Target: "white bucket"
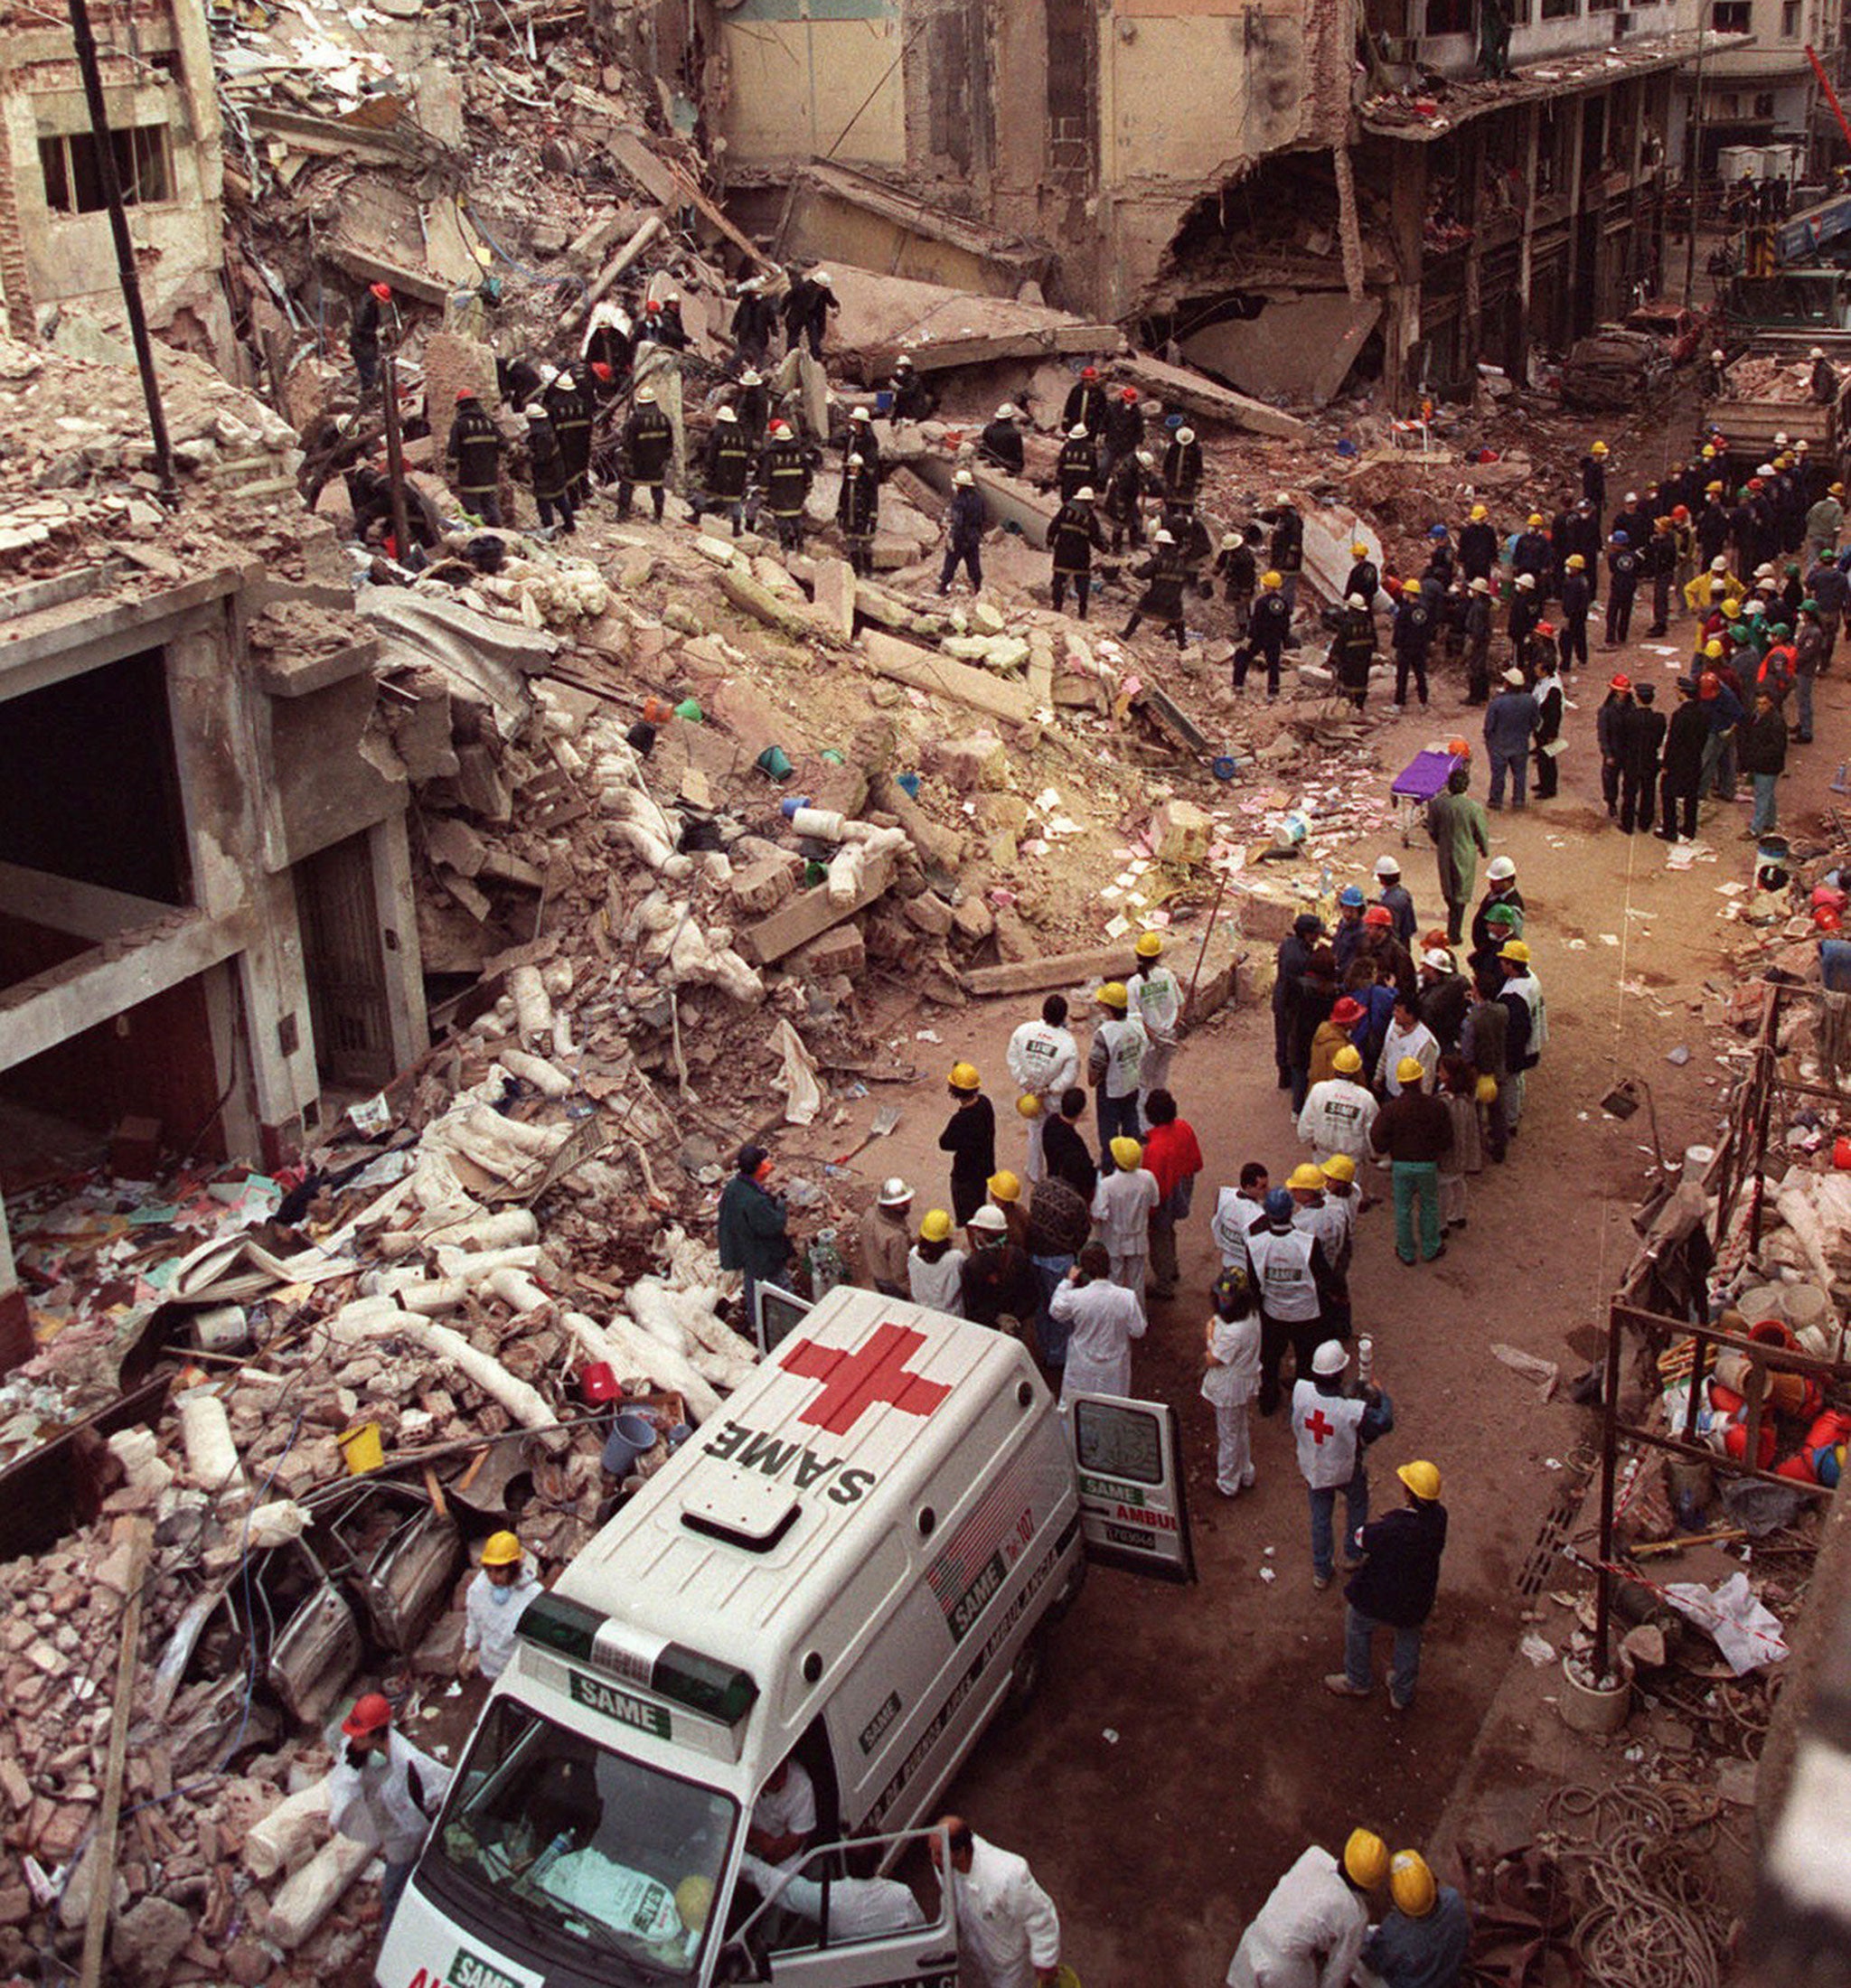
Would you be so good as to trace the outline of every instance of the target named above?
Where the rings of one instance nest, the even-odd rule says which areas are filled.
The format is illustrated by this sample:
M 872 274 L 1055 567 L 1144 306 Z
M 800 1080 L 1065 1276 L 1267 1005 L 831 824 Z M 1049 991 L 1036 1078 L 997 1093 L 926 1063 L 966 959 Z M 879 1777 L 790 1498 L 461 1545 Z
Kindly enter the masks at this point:
M 1693 1145 L 1686 1149 L 1681 1178 L 1683 1184 L 1702 1187 L 1705 1177 L 1715 1158 L 1715 1149 L 1703 1145 Z
M 1828 1295 L 1813 1284 L 1801 1283 L 1782 1288 L 1783 1308 L 1781 1314 L 1797 1334 L 1809 1328 L 1828 1328 L 1835 1323 L 1833 1307 Z

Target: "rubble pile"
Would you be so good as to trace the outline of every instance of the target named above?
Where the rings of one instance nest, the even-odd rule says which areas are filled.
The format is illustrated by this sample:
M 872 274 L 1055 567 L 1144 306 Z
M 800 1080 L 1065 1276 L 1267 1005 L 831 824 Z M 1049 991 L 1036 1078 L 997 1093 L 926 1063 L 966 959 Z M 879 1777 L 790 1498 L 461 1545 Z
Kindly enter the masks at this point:
M 1804 358 L 1786 362 L 1772 355 L 1744 353 L 1729 363 L 1726 382 L 1727 397 L 1732 399 L 1801 406 L 1811 402 L 1812 363 Z

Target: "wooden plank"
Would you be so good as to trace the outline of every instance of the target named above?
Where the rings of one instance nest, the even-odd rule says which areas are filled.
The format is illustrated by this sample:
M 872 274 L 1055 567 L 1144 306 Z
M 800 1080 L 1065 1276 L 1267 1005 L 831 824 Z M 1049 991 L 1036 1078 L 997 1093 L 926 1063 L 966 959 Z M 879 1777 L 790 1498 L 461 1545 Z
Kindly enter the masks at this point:
M 1297 417 L 1209 380 L 1199 374 L 1139 354 L 1117 363 L 1114 375 L 1160 398 L 1166 408 L 1182 408 L 1207 418 L 1219 419 L 1254 432 L 1294 439 L 1309 437 L 1309 425 Z
M 102 1798 L 90 1854 L 94 1861 L 80 1975 L 80 1988 L 100 1988 L 106 1937 L 112 1905 L 117 1852 L 117 1835 L 143 1609 L 143 1594 L 154 1535 L 152 1520 L 143 1515 L 128 1520 L 130 1556 Z
M 826 886 L 820 886 L 789 902 L 740 933 L 740 949 L 757 964 L 768 965 L 860 912 L 880 897 L 891 885 L 895 867 L 891 855 L 880 855 L 868 867 L 862 888 L 850 903 L 841 906 L 831 902 Z
M 606 147 L 615 160 L 654 199 L 665 206 L 691 205 L 711 227 L 747 257 L 750 265 L 770 267 L 762 250 L 708 200 L 687 173 L 654 154 L 635 132 L 619 129 L 609 139 Z
M 1034 706 L 1026 688 L 990 672 L 924 649 L 881 631 L 870 629 L 863 632 L 862 643 L 869 662 L 878 673 L 921 690 L 933 697 L 948 699 L 1010 723 L 1028 725 L 1034 721 Z
M 1130 968 L 1134 934 L 1128 933 L 1123 940 L 1098 947 L 1041 956 L 1035 959 L 968 970 L 960 974 L 960 982 L 967 993 L 982 997 L 1069 989 L 1123 976 Z M 1193 1016 L 1213 1011 L 1207 996 L 1217 993 L 1217 1007 L 1230 999 L 1235 976 L 1244 954 L 1236 950 L 1226 950 L 1217 941 L 1210 941 L 1210 968 L 1199 988 Z

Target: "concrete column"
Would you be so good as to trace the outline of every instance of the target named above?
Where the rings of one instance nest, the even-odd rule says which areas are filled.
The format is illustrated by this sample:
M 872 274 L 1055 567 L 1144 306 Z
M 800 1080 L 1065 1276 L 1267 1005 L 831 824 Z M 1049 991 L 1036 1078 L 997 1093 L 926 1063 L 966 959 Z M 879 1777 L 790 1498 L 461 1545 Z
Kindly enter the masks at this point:
M 4 1203 L 0 1200 L 0 1374 L 8 1372 L 32 1356 L 33 1342 L 29 1312 L 23 1291 L 18 1286 Z
M 1391 298 L 1386 333 L 1386 373 L 1394 408 L 1402 412 L 1414 402 L 1417 382 L 1409 375 L 1410 361 L 1422 335 L 1423 233 L 1426 202 L 1427 158 L 1424 145 L 1404 143 L 1390 153 L 1395 161 L 1391 187 L 1391 242 L 1400 280 Z
M 1536 190 L 1541 117 L 1539 105 L 1534 101 L 1524 107 L 1524 199 L 1519 246 L 1517 286 L 1524 321 L 1527 321 L 1532 297 L 1533 252 L 1536 204 Z
M 1486 148 L 1482 123 L 1467 127 L 1461 135 L 1461 165 L 1458 182 L 1470 190 L 1460 219 L 1471 231 L 1466 252 L 1463 282 L 1462 361 L 1473 367 L 1482 353 L 1482 309 L 1481 288 L 1482 265 L 1480 184 Z
M 236 960 L 237 982 L 248 1030 L 251 1107 L 267 1165 L 299 1142 L 301 1111 L 320 1095 L 293 878 L 287 871 L 254 880 L 258 930 L 252 942 Z
M 1585 97 L 1576 96 L 1566 100 L 1570 126 L 1569 220 L 1566 294 L 1570 307 L 1565 328 L 1565 342 L 1571 343 L 1578 333 L 1574 305 L 1590 273 L 1581 268 L 1582 207 L 1584 185 L 1583 155 L 1585 117 Z
M 368 832 L 368 849 L 377 911 L 394 1072 L 403 1071 L 420 1057 L 430 1045 L 417 924 L 416 904 L 406 818 L 397 813 Z

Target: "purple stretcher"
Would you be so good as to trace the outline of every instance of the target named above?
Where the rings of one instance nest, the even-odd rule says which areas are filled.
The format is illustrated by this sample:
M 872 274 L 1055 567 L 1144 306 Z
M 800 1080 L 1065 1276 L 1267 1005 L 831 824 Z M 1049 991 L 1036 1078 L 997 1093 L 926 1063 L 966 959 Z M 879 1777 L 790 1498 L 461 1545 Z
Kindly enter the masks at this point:
M 1391 796 L 1400 803 L 1401 838 L 1405 848 L 1409 845 L 1417 811 L 1444 788 L 1455 765 L 1465 763 L 1457 755 L 1443 750 L 1423 750 L 1395 777 L 1391 786 Z

